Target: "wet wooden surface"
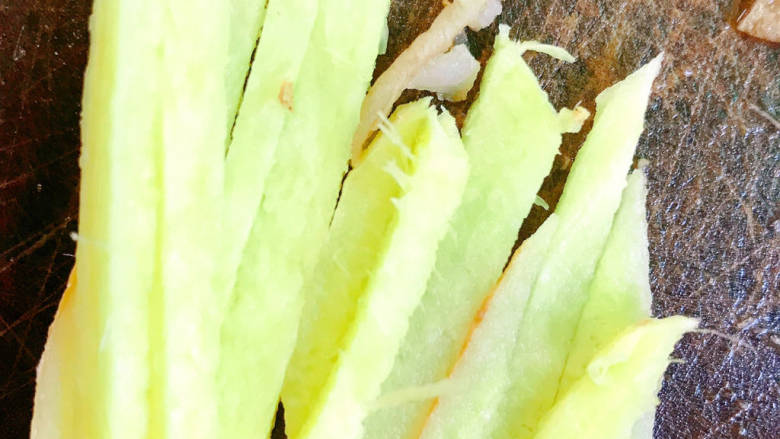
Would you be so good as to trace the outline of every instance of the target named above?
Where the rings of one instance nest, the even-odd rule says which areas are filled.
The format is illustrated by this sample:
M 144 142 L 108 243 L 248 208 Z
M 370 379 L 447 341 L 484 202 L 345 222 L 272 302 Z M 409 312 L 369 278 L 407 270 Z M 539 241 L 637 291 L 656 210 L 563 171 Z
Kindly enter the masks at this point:
M 500 21 L 513 26 L 513 36 L 562 45 L 579 58 L 569 66 L 542 56 L 528 57 L 556 108 L 581 102 L 592 110 L 595 94 L 664 50 L 667 59 L 651 100 L 646 133 L 640 142 L 638 157 L 649 159 L 649 216 L 654 313 L 659 316 L 681 313 L 702 318 L 702 326 L 731 335 L 731 340 L 709 334 L 688 334 L 673 355 L 683 361 L 669 367 L 663 386 L 655 433 L 658 438 L 780 438 L 780 215 L 777 208 L 780 190 L 780 48 L 739 36 L 729 25 L 738 7 L 733 0 L 507 0 Z M 34 386 L 34 372 L 56 304 L 73 261 L 74 245 L 68 234 L 76 229 L 79 143 L 78 120 L 82 75 L 86 59 L 89 0 L 0 0 L 0 437 L 12 439 L 27 437 Z M 391 10 L 389 52 L 378 61 L 380 71 L 429 23 L 441 7 L 441 0 L 396 0 Z M 553 206 L 583 135 L 567 135 L 561 154 L 541 194 Z M 468 35 L 471 51 L 484 62 L 489 55 L 496 26 Z M 544 219 L 545 211 L 535 207 L 520 236 L 527 236 Z M 448 107 L 462 119 L 468 104 L 455 104 Z

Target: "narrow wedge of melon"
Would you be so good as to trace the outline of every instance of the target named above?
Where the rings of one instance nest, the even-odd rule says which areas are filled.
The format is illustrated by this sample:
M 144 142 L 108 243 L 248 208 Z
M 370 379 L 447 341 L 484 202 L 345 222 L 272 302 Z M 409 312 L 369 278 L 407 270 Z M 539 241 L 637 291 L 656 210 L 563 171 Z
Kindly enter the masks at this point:
M 451 215 L 460 200 L 468 171 L 467 161 L 453 118 L 445 112 L 440 119 L 429 98 L 399 108 L 391 121 L 390 134 L 378 136 L 367 153 L 365 161 L 347 177 L 327 242 L 311 278 L 305 285 L 306 299 L 297 346 L 288 370 L 283 391 L 287 433 L 289 438 L 358 438 L 362 430 L 361 424 L 391 367 L 411 315 L 424 291 L 433 267 L 438 243 L 446 232 Z
M 295 107 L 293 94 L 291 103 L 282 101 L 282 90 L 293 90 L 298 81 L 311 36 L 320 0 L 271 0 L 268 5 L 268 11 L 235 125 L 225 164 L 225 194 L 226 224 L 223 237 L 226 268 L 224 284 L 228 294 L 228 303 L 232 303 L 235 285 L 242 258 L 264 191 L 265 181 L 272 166 L 285 122 L 301 109 Z M 247 365 L 239 359 L 253 354 L 253 348 L 227 340 L 222 349 L 222 366 L 219 373 L 220 396 L 219 401 L 221 433 L 226 438 L 243 438 L 254 437 L 258 430 L 268 429 L 277 396 L 259 397 L 254 386 L 247 386 L 246 375 L 236 370 Z M 243 328 L 237 327 L 237 331 L 250 333 L 237 335 L 250 337 L 251 327 Z M 255 317 L 264 311 L 253 307 Z M 226 321 L 229 328 L 235 327 L 231 321 Z
M 349 157 L 351 135 L 358 122 L 360 106 L 370 82 L 389 6 L 389 0 L 320 0 L 309 44 L 292 91 L 292 111 L 282 130 L 272 164 L 264 183 L 263 194 L 241 261 L 222 330 L 222 359 L 219 376 L 220 387 L 240 391 L 222 399 L 222 412 L 245 411 L 241 423 L 242 432 L 263 436 L 269 432 L 278 403 L 285 369 L 294 346 L 303 297 L 301 289 L 304 277 L 311 270 L 327 233 Z
M 49 346 L 57 359 L 55 365 L 45 356 L 38 382 L 39 404 L 55 403 L 44 386 L 53 381 L 45 373 L 56 374 L 59 385 L 58 420 L 34 416 L 32 436 L 73 438 L 212 437 L 216 434 L 215 369 L 222 293 L 214 283 L 217 277 L 218 234 L 221 227 L 222 161 L 227 133 L 226 81 L 228 10 L 210 11 L 210 5 L 176 0 L 160 2 L 98 0 L 94 5 L 91 26 L 91 46 L 84 93 L 81 203 L 75 273 L 78 278 L 71 297 L 61 303 Z M 36 411 L 53 413 L 40 405 Z M 38 426 L 47 422 L 46 433 Z
M 160 51 L 162 59 L 160 78 L 160 133 L 162 141 L 162 207 L 160 211 L 159 256 L 154 262 L 162 293 L 152 292 L 150 299 L 150 351 L 152 355 L 149 393 L 150 415 L 149 436 L 171 438 L 215 438 L 218 430 L 216 374 L 219 356 L 220 325 L 224 315 L 225 293 L 221 284 L 223 266 L 221 233 L 223 229 L 224 147 L 227 138 L 225 70 L 227 65 L 229 8 L 215 8 L 211 0 L 167 0 L 162 3 L 163 44 Z M 131 271 L 136 267 L 129 264 L 124 270 Z
M 463 201 L 455 214 L 449 231 L 438 251 L 435 271 L 420 305 L 415 312 L 391 374 L 381 388 L 384 395 L 407 388 L 429 384 L 445 378 L 450 371 L 465 341 L 474 315 L 497 280 L 511 252 L 518 230 L 534 202 L 536 193 L 548 173 L 561 141 L 560 126 L 556 113 L 533 73 L 522 59 L 522 48 L 508 38 L 508 28 L 502 27 L 495 44 L 495 51 L 485 70 L 478 98 L 469 112 L 463 130 L 463 139 L 469 158 L 471 170 Z M 371 438 L 405 438 L 418 434 L 433 402 L 429 399 L 379 410 L 367 419 L 365 436 Z
M 593 356 L 627 328 L 650 316 L 651 296 L 649 277 L 649 258 L 645 202 L 646 198 L 645 176 L 640 168 L 634 171 L 629 178 L 606 245 L 589 288 L 589 296 L 579 321 L 558 391 L 559 396 L 564 394 L 572 384 L 584 374 L 587 364 L 592 360 Z
M 481 414 L 494 412 L 512 383 L 513 376 L 511 368 L 518 327 L 532 286 L 540 272 L 548 252 L 550 243 L 558 225 L 558 217 L 553 213 L 534 234 L 524 242 L 516 252 L 480 315 L 475 327 L 450 377 L 452 388 L 450 392 L 439 397 L 424 427 L 421 438 L 435 438 L 479 437 L 489 428 L 492 418 Z
M 345 181 L 329 233 L 316 267 L 304 286 L 306 301 L 301 318 L 297 344 L 288 369 L 283 391 L 287 432 L 293 434 L 300 429 L 310 408 L 332 370 L 345 334 L 353 323 L 359 302 L 383 255 L 383 251 L 391 237 L 399 214 L 392 201 L 401 198 L 402 190 L 398 182 L 405 179 L 410 165 L 403 152 L 412 153 L 411 147 L 417 147 L 418 137 L 430 122 L 429 103 L 423 100 L 400 107 L 392 116 L 392 136 L 379 135 L 374 142 L 370 157 L 351 173 Z M 398 144 L 392 142 L 393 134 Z
M 162 68 L 160 53 L 163 39 L 163 7 L 156 1 L 95 0 L 90 24 L 90 48 L 83 95 L 80 210 L 75 272 L 79 282 L 73 282 L 60 304 L 38 373 L 31 437 L 45 439 L 68 438 L 144 438 L 149 424 L 147 393 L 149 386 L 149 296 L 159 289 L 156 254 L 159 223 L 158 212 L 162 197 L 162 145 L 160 119 L 161 109 L 159 74 Z
M 541 439 L 577 438 L 584 439 L 628 439 L 633 437 L 636 423 L 641 422 L 644 414 L 654 409 L 658 402 L 657 394 L 675 344 L 683 334 L 696 328 L 698 321 L 681 315 L 658 320 L 651 319 L 642 322 L 624 332 L 599 352 L 587 366 L 585 375 L 573 383 L 571 387 L 544 417 L 534 438 Z
M 261 36 L 256 49 L 255 60 L 247 81 L 242 103 L 236 120 L 232 138 L 225 163 L 225 193 L 226 225 L 222 240 L 227 251 L 226 262 L 230 270 L 225 281 L 226 287 L 232 289 L 239 263 L 263 194 L 265 180 L 272 165 L 282 130 L 286 121 L 295 110 L 293 94 L 289 103 L 283 99 L 286 90 L 292 91 L 297 83 L 303 61 L 317 14 L 319 0 L 271 0 L 268 5 L 268 13 Z
M 533 286 L 518 332 L 512 365 L 513 383 L 497 411 L 482 415 L 491 417 L 492 432 L 482 432 L 483 437 L 506 438 L 532 438 L 541 416 L 552 406 L 581 312 L 588 298 L 588 288 L 609 233 L 621 196 L 636 145 L 643 128 L 644 116 L 653 81 L 661 66 L 660 56 L 603 92 L 596 99 L 597 109 L 593 127 L 576 158 L 555 212 L 559 218 L 559 225 L 550 245 L 550 250 L 541 272 Z

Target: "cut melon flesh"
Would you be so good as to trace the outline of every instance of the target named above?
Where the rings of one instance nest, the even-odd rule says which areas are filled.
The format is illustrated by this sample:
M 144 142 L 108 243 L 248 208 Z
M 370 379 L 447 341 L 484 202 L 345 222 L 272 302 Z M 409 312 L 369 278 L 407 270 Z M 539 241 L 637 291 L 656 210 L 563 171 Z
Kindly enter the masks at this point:
M 43 421 L 36 413 L 32 428 L 33 436 L 74 438 L 214 437 L 216 424 L 215 367 L 220 302 L 223 295 L 215 288 L 217 244 L 221 222 L 222 165 L 227 134 L 225 84 L 228 11 L 214 11 L 204 1 L 95 1 L 91 23 L 91 45 L 84 92 L 81 204 L 76 268 L 77 281 L 72 298 L 62 301 L 47 349 L 59 359 L 52 365 L 46 355 L 40 370 L 37 402 L 41 404 L 55 403 L 44 386 L 51 382 L 48 372 L 56 375 L 60 384 L 59 409 L 36 405 L 36 412 L 60 412 L 59 419 Z M 48 425 L 45 434 L 37 427 L 44 422 Z
M 496 50 L 485 70 L 478 98 L 469 112 L 463 130 L 463 139 L 469 158 L 471 169 L 462 203 L 455 213 L 450 229 L 439 248 L 434 272 L 420 305 L 414 314 L 391 374 L 382 386 L 382 394 L 390 394 L 406 388 L 437 382 L 447 376 L 463 345 L 475 313 L 498 278 L 508 258 L 523 220 L 529 212 L 541 183 L 548 173 L 561 141 L 559 118 L 533 73 L 521 58 L 522 50 L 508 38 L 508 28 L 503 27 L 496 40 Z M 429 399 L 379 410 L 367 419 L 365 436 L 371 438 L 405 438 L 418 434 L 433 402 Z
M 250 431 L 253 436 L 265 436 L 271 428 L 286 367 L 294 346 L 303 297 L 301 289 L 304 276 L 309 273 L 325 239 L 349 156 L 351 135 L 358 121 L 360 106 L 370 82 L 389 5 L 389 0 L 320 0 L 320 4 L 295 88 L 293 109 L 279 137 L 279 144 L 264 184 L 263 199 L 258 209 L 238 271 L 229 309 L 222 328 L 222 359 L 219 376 L 220 387 L 240 391 L 222 398 L 222 412 L 244 411 L 242 432 Z
M 482 414 L 491 418 L 490 433 L 482 432 L 482 437 L 507 438 L 525 438 L 532 437 L 539 419 L 552 405 L 580 315 L 588 297 L 588 287 L 605 244 L 618 206 L 636 145 L 643 128 L 644 116 L 653 81 L 659 71 L 661 60 L 660 56 L 623 80 L 607 89 L 596 98 L 597 109 L 593 127 L 575 160 L 556 210 L 560 224 L 550 244 L 550 250 L 541 272 L 532 288 L 517 335 L 517 342 L 511 370 L 513 375 L 512 384 L 497 412 Z
M 242 98 L 244 87 L 249 70 L 253 51 L 257 42 L 266 14 L 267 0 L 228 0 L 225 6 L 230 8 L 230 17 L 228 58 L 226 71 L 227 103 L 227 124 L 228 130 L 232 129 Z
M 488 428 L 492 419 L 479 413 L 493 413 L 512 381 L 511 364 L 517 330 L 522 321 L 528 295 L 542 267 L 548 245 L 557 226 L 557 218 L 554 213 L 529 240 L 524 243 L 519 254 L 515 255 L 496 288 L 484 314 L 451 376 L 453 387 L 457 389 L 453 394 L 441 396 L 426 425 L 422 436 L 426 438 L 449 437 L 477 437 Z M 567 363 L 568 379 L 579 379 L 584 373 L 584 368 L 597 352 L 628 327 L 649 317 L 650 291 L 648 270 L 649 262 L 646 231 L 644 174 L 639 169 L 628 180 L 605 247 L 589 289 L 589 295 Z M 569 386 L 562 383 L 559 394 Z
M 649 258 L 645 202 L 646 198 L 645 178 L 642 169 L 634 171 L 629 178 L 606 245 L 589 288 L 589 296 L 582 313 L 560 382 L 559 395 L 564 394 L 571 384 L 585 373 L 585 368 L 594 355 L 628 327 L 650 317 L 651 295 L 649 277 Z
M 296 434 L 300 429 L 333 368 L 345 334 L 353 323 L 359 302 L 383 255 L 382 251 L 390 240 L 398 214 L 391 200 L 400 198 L 402 191 L 396 178 L 403 179 L 410 165 L 403 155 L 403 148 L 416 147 L 417 138 L 429 120 L 428 102 L 420 101 L 400 108 L 392 116 L 393 132 L 402 146 L 394 145 L 390 137 L 380 134 L 373 143 L 370 155 L 359 167 L 349 174 L 342 188 L 342 194 L 331 225 L 327 241 L 322 251 L 316 267 L 304 286 L 306 301 L 301 318 L 298 340 L 288 369 L 283 391 L 287 434 Z
M 367 152 L 365 160 L 347 177 L 327 242 L 312 277 L 305 285 L 306 299 L 298 342 L 288 370 L 283 391 L 287 433 L 289 438 L 356 438 L 360 436 L 363 418 L 379 393 L 381 384 L 391 368 L 410 316 L 424 291 L 433 266 L 439 241 L 444 236 L 451 215 L 460 200 L 467 175 L 467 160 L 453 119 L 445 112 L 440 119 L 427 99 L 398 108 L 392 120 L 391 135 L 379 135 Z
M 162 168 L 162 206 L 159 239 L 159 260 L 155 261 L 163 294 L 153 294 L 150 300 L 151 334 L 150 351 L 158 356 L 152 358 L 149 434 L 153 437 L 186 438 L 215 438 L 218 431 L 216 375 L 219 356 L 219 329 L 224 313 L 225 293 L 220 284 L 223 267 L 222 249 L 223 177 L 224 146 L 227 139 L 225 70 L 227 62 L 229 15 L 227 8 L 214 8 L 211 0 L 168 0 L 164 5 L 162 62 L 160 97 L 162 101 L 161 132 L 163 145 Z M 135 267 L 129 263 L 124 269 L 131 272 Z
M 280 97 L 284 88 L 293 89 L 298 82 L 299 73 L 310 39 L 320 0 L 270 0 L 268 7 L 268 15 L 256 51 L 255 60 L 248 78 L 242 103 L 235 124 L 232 140 L 225 163 L 225 191 L 226 227 L 222 238 L 227 251 L 226 262 L 230 270 L 225 281 L 227 289 L 232 289 L 240 260 L 262 197 L 265 179 L 269 172 L 284 124 L 293 111 Z
M 698 321 L 687 317 L 677 316 L 663 319 L 643 321 L 625 332 L 599 352 L 588 365 L 585 375 L 573 383 L 570 389 L 553 407 L 540 423 L 536 439 L 580 438 L 585 439 L 631 439 L 635 433 L 635 424 L 640 421 L 645 413 L 654 409 L 658 401 L 657 394 L 675 344 L 683 334 L 696 328 Z
M 147 391 L 149 384 L 149 297 L 160 286 L 156 265 L 158 226 L 158 213 L 161 197 L 162 146 L 160 128 L 161 101 L 157 76 L 163 65 L 157 51 L 163 38 L 162 9 L 156 1 L 121 1 L 99 0 L 94 2 L 90 24 L 91 42 L 83 99 L 79 237 L 75 270 L 78 278 L 62 301 L 39 369 L 31 436 L 35 438 L 140 438 L 145 436 L 148 424 Z
M 281 89 L 298 85 L 300 73 L 309 44 L 320 0 L 271 0 L 268 5 L 268 11 L 233 132 L 233 136 L 225 163 L 225 210 L 230 213 L 225 219 L 226 225 L 222 239 L 226 249 L 225 258 L 227 267 L 224 282 L 229 302 L 238 291 L 233 291 L 244 251 L 264 192 L 265 181 L 272 166 L 285 122 L 301 109 L 293 107 L 292 111 L 280 98 Z M 278 387 L 268 389 L 272 396 L 257 392 L 260 382 L 248 386 L 246 374 L 236 370 L 249 364 L 240 359 L 253 354 L 257 342 L 253 342 L 252 347 L 227 341 L 222 349 L 222 365 L 219 378 L 221 435 L 227 438 L 242 438 L 255 437 L 257 432 L 269 429 L 278 396 Z M 272 307 L 252 309 L 256 320 L 273 320 L 276 316 L 257 319 L 260 314 L 271 314 Z M 227 330 L 244 331 L 231 322 L 226 321 Z M 276 306 L 286 306 L 283 297 Z M 282 311 L 279 317 L 286 318 Z
M 494 413 L 512 382 L 513 347 L 516 341 L 517 331 L 530 290 L 541 270 L 553 236 L 557 229 L 559 219 L 553 213 L 532 237 L 528 238 L 516 252 L 481 314 L 462 354 L 450 376 L 452 390 L 439 398 L 425 425 L 421 438 L 481 437 L 489 428 Z

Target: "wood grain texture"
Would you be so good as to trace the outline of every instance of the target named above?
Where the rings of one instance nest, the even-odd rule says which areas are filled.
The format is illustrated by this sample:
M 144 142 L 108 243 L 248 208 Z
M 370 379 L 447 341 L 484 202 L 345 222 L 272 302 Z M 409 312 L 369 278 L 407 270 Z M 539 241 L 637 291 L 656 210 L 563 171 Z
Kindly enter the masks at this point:
M 732 335 L 738 342 L 707 334 L 688 334 L 674 354 L 683 361 L 667 369 L 655 431 L 657 438 L 780 438 L 780 222 L 780 67 L 778 47 L 741 37 L 729 26 L 738 3 L 732 0 L 506 0 L 501 22 L 513 25 L 513 36 L 562 45 L 578 57 L 578 62 L 567 66 L 543 56 L 527 55 L 556 108 L 581 102 L 592 111 L 596 94 L 664 50 L 667 59 L 651 100 L 646 132 L 640 143 L 638 157 L 649 159 L 649 228 L 655 315 L 686 314 L 702 318 L 702 326 Z M 68 234 L 75 230 L 78 200 L 78 119 L 82 77 L 86 59 L 89 0 L 0 0 L 0 438 L 27 437 L 34 386 L 34 371 L 48 328 L 72 262 L 73 243 Z M 441 0 L 395 0 L 391 10 L 389 52 L 378 61 L 378 73 L 430 23 L 443 4 Z M 568 135 L 541 194 L 554 207 L 567 172 L 584 135 Z M 468 34 L 470 49 L 484 64 L 491 50 L 495 27 Z M 536 206 L 520 233 L 525 238 L 541 223 L 547 213 Z M 447 105 L 461 122 L 476 89 L 466 103 Z M 414 99 L 419 92 L 406 92 L 402 100 Z

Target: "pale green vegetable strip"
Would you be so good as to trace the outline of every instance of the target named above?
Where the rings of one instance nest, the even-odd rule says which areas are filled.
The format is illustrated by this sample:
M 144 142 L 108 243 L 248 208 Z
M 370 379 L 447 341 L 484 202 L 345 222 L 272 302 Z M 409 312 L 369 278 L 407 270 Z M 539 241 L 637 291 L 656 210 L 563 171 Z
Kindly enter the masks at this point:
M 150 437 L 189 438 L 215 438 L 217 434 L 217 402 L 216 375 L 219 356 L 219 333 L 225 294 L 219 282 L 222 258 L 218 257 L 221 248 L 224 145 L 227 138 L 225 70 L 227 63 L 229 12 L 226 8 L 215 8 L 211 0 L 167 0 L 162 3 L 164 36 L 161 54 L 163 60 L 160 89 L 163 151 L 163 208 L 161 213 L 160 260 L 155 261 L 160 270 L 163 295 L 152 297 L 152 325 L 153 339 L 150 348 L 160 354 L 159 363 L 152 365 L 152 389 L 160 389 L 162 394 L 151 398 L 151 405 L 160 404 L 160 419 L 153 418 L 149 433 Z M 124 234 L 124 239 L 135 239 Z M 153 321 L 158 321 L 159 331 Z
M 467 345 L 450 376 L 454 388 L 452 392 L 439 397 L 436 406 L 427 420 L 421 438 L 479 437 L 488 430 L 491 418 L 480 414 L 494 412 L 510 385 L 513 376 L 511 366 L 517 331 L 530 290 L 540 272 L 549 248 L 549 244 L 557 228 L 558 219 L 553 213 L 532 237 L 528 238 L 516 252 L 488 302 L 482 319 L 471 335 Z
M 228 62 L 226 71 L 227 103 L 227 122 L 228 130 L 232 129 L 242 98 L 243 90 L 250 67 L 251 58 L 261 30 L 266 13 L 266 6 L 269 0 L 231 0 L 224 2 L 230 9 L 230 21 L 228 46 Z
M 564 394 L 571 384 L 582 376 L 587 365 L 596 353 L 628 327 L 650 317 L 651 296 L 649 277 L 649 258 L 645 204 L 646 198 L 645 178 L 642 169 L 633 172 L 623 193 L 621 203 L 616 215 L 604 250 L 589 288 L 589 296 L 580 318 L 558 391 L 558 395 Z
M 227 288 L 232 289 L 240 260 L 262 197 L 265 180 L 273 163 L 273 159 L 285 121 L 295 112 L 293 95 L 293 111 L 280 98 L 285 88 L 291 92 L 298 81 L 300 70 L 310 39 L 320 0 L 270 0 L 268 8 L 268 15 L 256 51 L 256 57 L 249 76 L 243 100 L 233 132 L 233 137 L 225 163 L 225 195 L 226 225 L 223 237 L 224 244 L 228 252 L 225 257 L 229 271 L 225 280 Z M 227 421 L 232 425 L 237 419 Z M 231 409 L 229 413 L 237 412 Z
M 320 0 L 320 5 L 294 92 L 294 109 L 281 133 L 273 164 L 265 180 L 263 198 L 252 227 L 237 276 L 229 310 L 222 328 L 223 359 L 220 374 L 244 385 L 238 404 L 250 401 L 254 409 L 255 435 L 265 435 L 269 431 L 278 402 L 285 369 L 294 346 L 301 306 L 303 277 L 311 270 L 325 238 L 349 156 L 351 134 L 357 125 L 360 106 L 370 81 L 389 4 L 389 0 Z
M 398 214 L 391 200 L 399 197 L 402 192 L 398 179 L 403 180 L 406 176 L 403 166 L 404 152 L 411 154 L 410 150 L 428 120 L 429 102 L 422 100 L 399 108 L 392 116 L 392 131 L 389 135 L 378 135 L 366 160 L 347 177 L 343 186 L 341 197 L 333 218 L 326 243 L 322 250 L 316 267 L 304 285 L 306 300 L 302 313 L 298 339 L 285 379 L 284 392 L 286 427 L 287 432 L 294 435 L 298 432 L 334 366 L 336 352 L 342 349 L 343 338 L 354 320 L 359 301 L 382 256 Z
M 421 303 L 411 319 L 410 327 L 390 376 L 383 385 L 382 394 L 389 394 L 405 388 L 429 384 L 446 378 L 465 341 L 474 315 L 497 280 L 508 258 L 523 220 L 529 212 L 541 183 L 548 173 L 561 141 L 558 117 L 533 73 L 523 60 L 517 44 L 509 40 L 507 28 L 503 27 L 496 40 L 496 50 L 485 70 L 479 96 L 468 114 L 463 131 L 463 139 L 470 161 L 471 171 L 462 202 L 453 219 L 451 229 L 440 246 L 434 272 Z M 433 402 L 429 399 L 377 411 L 367 420 L 365 436 L 371 438 L 405 438 L 418 434 Z
M 367 154 L 367 158 L 346 180 L 329 237 L 311 282 L 306 283 L 307 300 L 301 320 L 301 333 L 285 379 L 284 396 L 287 434 L 291 438 L 359 438 L 362 431 L 362 421 L 379 392 L 382 382 L 390 371 L 409 319 L 423 293 L 434 263 L 438 243 L 446 232 L 451 215 L 460 200 L 468 171 L 467 161 L 453 118 L 446 113 L 441 120 L 426 99 L 398 109 L 394 123 L 399 126 L 401 145 L 394 144 L 390 136 L 380 135 Z M 374 181 L 381 181 L 378 188 L 371 187 Z M 415 121 L 420 105 L 424 110 Z
M 161 39 L 161 7 L 154 1 L 96 0 L 90 23 L 91 40 L 83 100 L 79 233 L 76 266 L 79 280 L 72 294 L 61 302 L 39 371 L 31 436 L 44 439 L 109 437 L 114 438 L 144 438 L 148 423 L 146 393 L 148 386 L 148 297 L 154 289 L 156 262 L 152 256 L 156 251 L 161 147 L 158 124 L 160 103 L 158 76 L 161 64 L 157 52 Z
M 222 238 L 226 253 L 224 257 L 227 268 L 224 280 L 229 302 L 238 291 L 233 291 L 242 257 L 262 198 L 266 179 L 272 166 L 285 122 L 296 111 L 293 93 L 292 111 L 279 97 L 285 86 L 292 92 L 297 83 L 310 40 L 320 0 L 270 0 L 268 12 L 233 133 L 233 137 L 225 164 L 225 192 L 226 226 Z M 220 392 L 219 402 L 221 438 L 248 438 L 267 428 L 276 405 L 271 399 L 277 399 L 278 395 L 258 397 L 256 393 L 263 377 L 258 377 L 255 385 L 248 385 L 246 367 L 253 367 L 250 358 L 256 355 L 255 348 L 231 342 L 230 330 L 245 331 L 228 320 L 223 337 L 228 338 L 222 348 L 218 381 Z M 268 312 L 255 309 L 255 320 L 259 314 Z M 280 305 L 286 303 L 281 298 Z
M 583 439 L 630 439 L 635 432 L 635 424 L 642 421 L 644 414 L 654 409 L 658 401 L 657 394 L 674 345 L 684 333 L 695 329 L 698 323 L 695 319 L 679 316 L 657 320 L 646 320 L 623 333 L 598 353 L 588 366 L 586 374 L 572 385 L 570 390 L 555 405 L 540 424 L 536 439 L 576 438 Z
M 533 288 L 519 330 L 512 369 L 514 374 L 513 384 L 499 410 L 494 414 L 492 435 L 482 437 L 507 438 L 523 438 L 532 437 L 540 417 L 552 405 L 580 315 L 588 297 L 588 287 L 605 244 L 618 206 L 636 145 L 643 128 L 644 116 L 653 81 L 660 68 L 660 56 L 623 80 L 607 89 L 596 98 L 597 109 L 593 127 L 576 158 L 556 210 L 560 222 L 546 262 Z

